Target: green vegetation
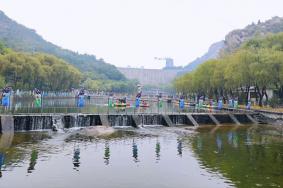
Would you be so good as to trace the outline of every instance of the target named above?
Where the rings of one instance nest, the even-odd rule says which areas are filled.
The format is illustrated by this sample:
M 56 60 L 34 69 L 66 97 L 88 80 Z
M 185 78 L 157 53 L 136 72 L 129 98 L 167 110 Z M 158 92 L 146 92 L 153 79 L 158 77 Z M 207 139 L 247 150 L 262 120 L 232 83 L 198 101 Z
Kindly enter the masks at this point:
M 53 55 L 64 60 L 68 63 L 72 64 L 82 72 L 91 72 L 96 79 L 111 80 L 121 81 L 126 80 L 123 74 L 118 71 L 115 66 L 105 63 L 103 59 L 97 59 L 95 55 L 81 54 L 77 53 L 66 49 L 64 49 L 45 40 L 33 30 L 19 24 L 12 20 L 8 17 L 0 10 L 0 41 L 4 42 L 6 46 L 16 51 L 34 53 L 45 53 Z
M 265 36 L 271 33 L 276 34 L 282 32 L 283 32 L 283 18 L 278 17 L 274 17 L 264 22 L 257 21 L 259 22 L 257 23 L 253 23 L 249 25 L 242 29 L 234 30 L 227 35 L 225 37 L 225 44 L 220 53 L 222 54 L 229 53 L 233 52 L 239 48 L 242 44 L 251 39 L 258 36 Z
M 264 96 L 268 102 L 268 95 L 266 91 L 268 89 L 273 89 L 277 92 L 280 99 L 283 100 L 283 33 L 278 33 L 280 34 L 269 35 L 263 38 L 255 38 L 248 41 L 242 45 L 239 49 L 232 53 L 224 56 L 218 59 L 208 61 L 199 66 L 195 71 L 187 74 L 178 78 L 174 81 L 174 85 L 177 91 L 186 94 L 190 94 L 203 95 L 218 99 L 219 97 L 223 97 L 227 98 L 232 97 L 239 97 L 247 102 L 248 96 L 243 96 L 244 92 L 247 94 L 251 87 L 255 87 L 256 96 L 261 107 Z
M 278 17 L 274 17 L 264 22 L 262 22 L 258 21 L 256 24 L 254 23 L 251 24 L 242 29 L 240 29 L 234 30 L 230 32 L 225 36 L 225 40 L 217 42 L 211 45 L 207 53 L 206 53 L 202 56 L 196 59 L 183 68 L 185 69 L 179 73 L 181 74 L 185 74 L 184 73 L 193 71 L 194 70 L 201 64 L 211 59 L 213 59 L 219 56 L 227 55 L 227 54 L 235 52 L 242 44 L 251 39 L 252 39 L 257 36 L 265 36 L 271 33 L 275 34 L 278 33 L 283 32 L 283 18 Z
M 39 53 L 34 54 L 30 54 L 15 52 L 11 50 L 3 50 L 7 52 L 5 52 L 0 55 L 0 85 L 2 88 L 5 83 L 15 89 L 30 89 L 37 88 L 49 90 L 65 90 L 69 89 L 73 87 L 78 87 L 80 83 L 82 76 L 81 72 L 72 66 L 68 64 L 62 60 L 50 55 Z
M 136 81 L 127 80 L 122 73 L 119 72 L 115 66 L 105 63 L 103 59 L 97 59 L 95 55 L 81 54 L 68 50 L 67 50 L 53 44 L 45 40 L 33 30 L 17 23 L 9 18 L 0 10 L 0 40 L 4 43 L 0 43 L 0 87 L 7 85 L 11 86 L 15 89 L 33 89 L 34 87 L 46 90 L 66 90 L 75 87 L 84 87 L 87 89 L 103 91 L 128 92 L 133 92 L 136 87 Z
M 223 127 L 212 133 L 211 130 L 203 129 L 194 137 L 190 139 L 191 146 L 202 166 L 209 171 L 220 173 L 234 185 L 233 187 L 245 188 L 258 187 L 283 187 L 282 175 L 283 171 L 282 143 L 283 141 L 281 136 L 274 136 L 274 128 L 269 128 L 265 127 L 249 127 L 247 128 L 243 127 L 236 130 L 230 127 Z
M 65 62 L 65 61 L 54 56 L 42 53 L 26 53 L 16 52 L 6 47 L 0 42 L 0 87 L 2 88 L 6 85 L 12 86 L 15 89 L 24 89 L 29 90 L 34 88 L 38 88 L 42 90 L 51 90 L 55 91 L 64 90 L 68 90 L 72 88 L 84 87 L 91 90 L 122 92 L 133 92 L 138 82 L 134 81 L 123 80 L 119 81 L 107 79 L 106 77 L 98 77 L 94 72 L 87 72 L 83 73 L 73 66 Z
M 120 92 L 132 93 L 137 90 L 136 89 L 138 83 L 136 81 L 132 80 L 119 81 L 111 80 L 95 80 L 88 78 L 90 77 L 85 77 L 85 79 L 82 85 L 85 88 L 95 91 L 101 91 L 101 90 L 105 91 Z

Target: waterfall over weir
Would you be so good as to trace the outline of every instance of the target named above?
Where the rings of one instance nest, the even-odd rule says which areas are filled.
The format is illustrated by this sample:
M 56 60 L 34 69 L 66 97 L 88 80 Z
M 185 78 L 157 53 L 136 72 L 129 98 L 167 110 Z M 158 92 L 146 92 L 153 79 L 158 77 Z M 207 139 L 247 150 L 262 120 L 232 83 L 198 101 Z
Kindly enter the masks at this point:
M 64 115 L 62 118 L 62 122 L 64 126 L 64 128 L 80 127 L 84 127 L 93 126 L 102 125 L 101 120 L 99 115 L 78 115 L 72 114 L 74 115 Z
M 241 113 L 233 114 L 233 120 L 230 113 L 219 113 L 215 114 L 199 113 L 193 113 L 191 114 L 172 114 L 168 115 L 164 114 L 145 114 L 129 115 L 123 114 L 111 115 L 103 114 L 105 115 L 91 114 L 67 114 L 45 115 L 33 115 L 29 114 L 25 115 L 2 115 L 1 118 L 0 133 L 7 131 L 7 130 L 11 132 L 16 131 L 48 130 L 55 126 L 58 129 L 78 127 L 101 126 L 101 125 L 105 126 L 120 127 L 118 126 L 138 127 L 144 125 L 157 125 L 170 126 L 183 125 L 192 126 L 229 124 L 236 124 L 233 122 L 237 121 L 243 124 L 248 124 L 255 123 L 255 121 L 251 121 L 251 119 L 255 114 L 249 114 Z
M 37 115 L 35 116 L 14 116 L 14 130 L 17 131 L 23 131 L 38 130 L 51 129 L 53 124 L 53 120 L 52 116 L 45 116 Z

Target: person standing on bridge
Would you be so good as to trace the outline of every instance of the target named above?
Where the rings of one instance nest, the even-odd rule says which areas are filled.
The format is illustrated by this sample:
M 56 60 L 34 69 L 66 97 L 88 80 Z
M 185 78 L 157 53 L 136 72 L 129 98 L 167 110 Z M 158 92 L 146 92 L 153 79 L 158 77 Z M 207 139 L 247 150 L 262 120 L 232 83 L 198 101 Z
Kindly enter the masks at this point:
M 6 110 L 7 109 L 8 109 L 10 105 L 11 100 L 10 102 L 11 90 L 11 88 L 9 87 L 5 87 L 2 91 L 2 104 Z
M 185 104 L 184 98 L 185 97 L 181 96 L 179 102 L 179 106 L 181 110 L 184 110 Z
M 41 91 L 39 89 L 35 88 L 34 90 L 35 102 L 34 101 L 35 107 L 41 107 L 42 105 L 42 98 Z
M 85 98 L 84 100 L 85 94 L 84 88 L 83 90 L 82 88 L 79 92 L 78 97 L 78 102 L 77 106 L 80 107 L 84 107 L 85 103 Z
M 142 86 L 140 85 L 136 86 L 138 87 L 138 92 L 136 96 L 136 98 L 135 105 L 137 109 L 140 105 L 140 103 L 142 92 Z

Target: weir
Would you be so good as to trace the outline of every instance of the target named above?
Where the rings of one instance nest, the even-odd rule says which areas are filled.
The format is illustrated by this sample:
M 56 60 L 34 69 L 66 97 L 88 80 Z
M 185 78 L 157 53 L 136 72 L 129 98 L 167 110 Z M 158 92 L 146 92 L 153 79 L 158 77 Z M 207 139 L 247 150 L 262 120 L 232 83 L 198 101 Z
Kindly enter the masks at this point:
M 139 127 L 140 125 L 143 126 L 143 122 L 141 116 L 139 115 L 132 115 L 132 116 L 134 123 L 134 127 Z
M 99 116 L 101 124 L 101 125 L 108 126 L 110 126 L 108 119 L 108 116 L 106 115 L 101 115 Z
M 168 115 L 164 115 L 162 116 L 166 124 L 166 126 L 170 126 L 169 127 L 173 126 L 173 124 L 171 120 Z
M 174 126 L 175 125 L 187 125 L 192 126 L 194 125 L 191 120 L 186 116 L 188 115 L 184 115 L 180 114 L 179 115 L 175 116 L 177 115 L 168 115 L 171 120 Z
M 255 124 L 258 124 L 258 120 L 257 122 L 251 115 L 247 114 L 246 113 L 247 118 L 252 122 Z
M 214 114 L 208 114 L 211 119 L 216 125 L 220 125 L 219 121 L 212 115 Z
M 199 125 L 196 121 L 192 116 L 191 114 L 188 114 L 187 117 L 192 123 L 194 126 L 199 126 Z
M 230 118 L 232 119 L 235 124 L 240 125 L 242 124 L 238 121 L 238 119 L 233 115 L 235 114 L 231 114 L 229 113 Z
M 212 125 L 231 124 L 246 124 L 257 123 L 252 117 L 256 114 L 237 113 L 231 114 L 231 111 L 226 113 L 193 113 L 159 114 L 131 114 L 133 115 L 123 114 L 110 115 L 104 114 L 45 114 L 43 115 L 37 114 L 6 115 L 1 115 L 1 120 L 0 129 L 1 133 L 20 131 L 45 130 L 53 129 L 54 125 L 57 129 L 77 127 L 102 126 L 100 125 L 107 126 L 118 127 L 120 126 L 133 127 L 137 128 L 144 125 L 152 125 L 175 126 L 179 125 L 192 126 Z

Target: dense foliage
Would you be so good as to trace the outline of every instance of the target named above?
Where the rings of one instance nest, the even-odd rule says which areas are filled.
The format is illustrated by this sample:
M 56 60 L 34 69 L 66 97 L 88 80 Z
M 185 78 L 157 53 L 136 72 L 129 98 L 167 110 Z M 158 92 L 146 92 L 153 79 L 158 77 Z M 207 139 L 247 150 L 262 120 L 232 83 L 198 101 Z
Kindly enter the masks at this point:
M 6 50 L 2 47 L 0 51 L 7 51 L 0 54 L 0 86 L 2 87 L 6 84 L 16 89 L 30 89 L 37 88 L 49 90 L 65 90 L 69 89 L 73 87 L 78 87 L 81 81 L 82 76 L 81 72 L 72 66 L 68 64 L 62 60 L 50 55 L 38 53 L 34 54 L 30 54 L 15 52 L 11 50 Z
M 220 97 L 228 98 L 231 97 L 241 97 L 241 94 L 246 93 L 245 99 L 248 100 L 247 92 L 253 87 L 255 90 L 259 105 L 261 105 L 264 97 L 268 100 L 267 89 L 273 89 L 278 92 L 280 98 L 283 98 L 283 33 L 278 33 L 280 34 L 269 35 L 263 38 L 255 38 L 246 42 L 236 51 L 221 58 L 213 60 L 210 60 L 201 65 L 194 71 L 176 79 L 174 83 L 176 90 L 185 94 L 189 94 L 204 95 L 218 99 Z
M 93 55 L 81 54 L 68 50 L 62 48 L 44 40 L 44 39 L 33 30 L 25 27 L 19 24 L 7 17 L 4 13 L 0 11 L 0 39 L 7 47 L 11 48 L 16 51 L 20 51 L 33 53 L 37 52 L 50 54 L 60 58 L 73 65 L 83 72 L 92 72 L 93 76 L 97 79 L 120 80 L 126 80 L 123 74 L 118 71 L 116 67 L 110 64 L 105 63 L 103 59 L 98 59 Z
M 15 89 L 24 89 L 29 90 L 34 88 L 38 88 L 44 90 L 51 90 L 55 91 L 62 90 L 68 90 L 72 88 L 84 87 L 84 88 L 95 91 L 104 91 L 123 92 L 132 93 L 136 88 L 137 82 L 133 81 L 123 80 L 119 81 L 107 79 L 106 77 L 98 77 L 92 72 L 85 72 L 83 73 L 73 66 L 67 63 L 63 60 L 51 55 L 40 53 L 32 53 L 34 54 L 17 52 L 5 47 L 0 41 L 0 87 L 2 88 L 7 85 L 11 86 Z
M 283 173 L 282 138 L 279 131 L 272 128 L 262 127 L 255 127 L 247 129 L 243 125 L 242 129 L 238 127 L 236 131 L 231 128 L 227 127 L 219 129 L 203 129 L 202 132 L 193 137 L 189 143 L 201 164 L 205 169 L 221 173 L 226 178 L 234 184 L 233 187 L 249 188 L 258 186 L 259 185 L 262 187 L 283 186 L 282 175 L 278 175 Z M 270 177 L 268 178 L 262 178 L 264 177 Z
M 272 33 L 276 34 L 277 33 L 283 32 L 283 18 L 278 17 L 274 17 L 271 19 L 267 20 L 264 22 L 258 21 L 258 23 L 253 23 L 249 25 L 242 29 L 233 30 L 226 35 L 224 41 L 217 42 L 211 45 L 207 53 L 193 61 L 184 67 L 184 70 L 179 73 L 182 74 L 195 70 L 198 66 L 199 65 L 211 59 L 224 55 L 228 53 L 231 53 L 238 49 L 243 43 L 257 36 L 264 36 L 269 34 Z
M 19 24 L 7 17 L 4 13 L 0 11 L 0 83 L 0 87 L 6 85 L 10 85 L 14 88 L 25 89 L 33 89 L 34 87 L 49 90 L 65 90 L 74 87 L 84 87 L 96 91 L 133 92 L 136 88 L 136 81 L 127 80 L 121 72 L 117 70 L 115 66 L 105 63 L 103 59 L 97 59 L 95 55 L 81 54 L 68 50 L 67 50 L 46 41 L 33 30 Z M 4 43 L 8 48 L 4 47 Z
M 123 93 L 132 93 L 136 91 L 138 82 L 137 82 L 133 80 L 122 81 L 106 80 L 95 80 L 91 79 L 88 77 L 86 77 L 82 85 L 83 87 L 93 91 L 107 91 Z

